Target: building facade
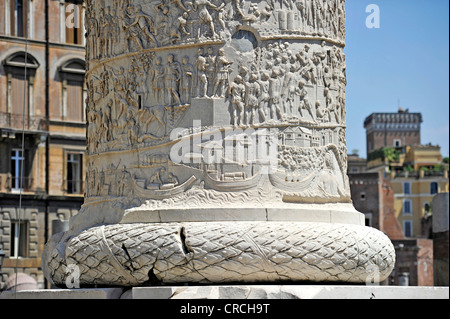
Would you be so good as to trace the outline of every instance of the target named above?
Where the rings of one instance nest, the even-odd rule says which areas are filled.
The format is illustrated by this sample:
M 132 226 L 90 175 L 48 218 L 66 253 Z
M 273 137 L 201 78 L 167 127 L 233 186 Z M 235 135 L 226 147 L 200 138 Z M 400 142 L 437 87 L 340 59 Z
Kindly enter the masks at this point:
M 364 173 L 366 171 L 367 167 L 367 160 L 363 158 L 359 157 L 359 155 L 357 154 L 348 154 L 348 174 Z
M 390 178 L 395 194 L 394 208 L 396 216 L 402 227 L 405 237 L 409 238 L 414 237 L 421 237 L 423 233 L 423 220 L 427 215 L 432 213 L 432 200 L 438 193 L 448 192 L 449 187 L 448 176 L 448 168 L 443 171 L 426 171 L 422 170 L 409 172 L 391 172 Z
M 405 238 L 412 238 L 423 237 L 424 233 L 424 221 L 432 212 L 432 201 L 435 196 L 440 193 L 448 192 L 449 186 L 448 173 L 449 169 L 448 164 L 443 163 L 440 147 L 431 145 L 408 145 L 398 148 L 390 148 L 397 153 L 393 153 L 388 150 L 384 152 L 377 153 L 377 156 L 368 161 L 367 168 L 367 172 L 380 172 L 389 180 L 392 186 L 394 194 L 394 207 L 395 215 L 402 228 Z
M 349 155 L 349 175 L 353 202 L 357 210 L 365 214 L 367 224 L 383 231 L 393 242 L 397 257 L 395 269 L 391 277 L 390 284 L 397 285 L 424 286 L 433 286 L 433 252 L 434 240 L 430 223 L 433 219 L 433 198 L 438 194 L 448 192 L 449 185 L 448 178 L 448 163 L 444 163 L 440 147 L 432 145 L 421 145 L 421 131 L 422 115 L 418 113 L 411 113 L 407 110 L 400 109 L 397 113 L 374 113 L 367 117 L 364 124 L 366 130 L 367 150 L 367 160 L 354 156 Z
M 405 145 L 421 145 L 421 124 L 423 120 L 421 113 L 410 113 L 409 110 L 405 110 L 399 109 L 398 113 L 373 113 L 365 119 L 364 126 L 366 130 L 366 137 L 367 157 L 373 151 L 385 147 L 401 147 Z
M 431 213 L 431 201 L 436 194 L 448 191 L 448 164 L 443 163 L 440 146 L 430 145 L 421 145 L 421 124 L 423 120 L 421 113 L 412 113 L 407 110 L 399 109 L 398 113 L 374 113 L 367 117 L 364 124 L 366 130 L 367 150 L 367 172 L 381 172 L 390 180 L 394 193 L 394 211 L 406 238 L 422 237 L 424 218 Z
M 51 228 L 55 220 L 65 221 L 78 212 L 83 202 L 84 192 L 86 133 L 86 115 L 84 103 L 86 96 L 85 74 L 84 6 L 82 1 L 74 0 L 51 1 L 47 0 L 5 0 L 0 2 L 0 247 L 6 254 L 0 281 L 4 282 L 17 270 L 32 276 L 42 288 L 46 285 L 41 270 L 41 253 L 46 240 L 55 231 Z
M 352 198 L 355 208 L 365 215 L 366 225 L 376 228 L 385 233 L 393 242 L 396 252 L 396 262 L 394 270 L 389 279 L 384 282 L 384 284 L 392 285 L 425 286 L 433 286 L 433 240 L 426 238 L 405 238 L 401 225 L 395 213 L 395 199 L 394 188 L 389 177 L 384 177 L 383 172 L 366 172 L 364 173 L 350 173 L 349 176 Z
M 378 172 L 368 173 L 350 173 L 349 178 L 353 203 L 356 209 L 365 215 L 366 225 L 372 227 L 376 228 L 385 233 L 391 239 L 404 239 L 403 233 L 394 213 L 394 191 L 389 179 L 384 178 L 382 173 Z

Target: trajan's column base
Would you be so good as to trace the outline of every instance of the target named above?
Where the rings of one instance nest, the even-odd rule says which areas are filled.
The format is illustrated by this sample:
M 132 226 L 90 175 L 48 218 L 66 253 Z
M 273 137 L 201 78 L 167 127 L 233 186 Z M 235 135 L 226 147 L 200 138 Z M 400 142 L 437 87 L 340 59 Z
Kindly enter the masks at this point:
M 363 283 L 382 281 L 388 277 L 395 264 L 394 247 L 382 232 L 364 226 L 364 217 L 352 207 L 350 186 L 347 174 L 346 115 L 345 0 L 267 1 L 260 0 L 128 1 L 90 0 L 86 6 L 87 45 L 86 110 L 88 123 L 86 165 L 86 194 L 84 207 L 70 222 L 71 231 L 53 237 L 46 246 L 42 260 L 46 278 L 57 285 L 138 287 L 152 285 L 258 283 L 330 282 Z
M 336 282 L 359 283 L 377 282 L 385 280 L 391 272 L 395 263 L 395 252 L 391 242 L 383 233 L 372 228 L 356 225 L 307 222 L 190 222 L 184 223 L 137 224 L 122 224 L 92 228 L 74 237 L 64 238 L 64 234 L 54 237 L 46 247 L 46 259 L 48 263 L 44 266 L 55 284 L 65 286 L 69 276 L 74 276 L 71 270 L 75 264 L 79 270 L 79 281 L 81 285 L 138 286 L 185 283 L 215 284 L 219 283 L 298 282 Z

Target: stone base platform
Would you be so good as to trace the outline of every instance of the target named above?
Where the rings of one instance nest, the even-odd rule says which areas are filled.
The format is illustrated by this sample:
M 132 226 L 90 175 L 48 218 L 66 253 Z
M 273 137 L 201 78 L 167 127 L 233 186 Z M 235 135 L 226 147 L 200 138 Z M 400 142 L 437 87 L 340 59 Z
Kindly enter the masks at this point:
M 214 300 L 270 300 L 293 299 L 305 299 L 309 300 L 320 299 L 330 300 L 337 299 L 382 299 L 386 300 L 393 299 L 449 299 L 449 287 L 410 287 L 388 286 L 350 286 L 328 285 L 257 285 L 251 286 L 239 285 L 231 286 L 197 286 L 149 287 L 125 289 L 121 288 L 89 289 L 59 289 L 32 291 L 23 291 L 16 293 L 6 291 L 0 294 L 0 299 L 114 299 L 181 300 L 203 300 L 207 299 Z
M 56 235 L 48 242 L 43 255 L 45 262 L 43 266 L 47 279 L 56 286 L 65 287 L 68 280 L 73 280 L 73 274 L 77 272 L 80 286 L 114 287 L 173 286 L 188 283 L 192 285 L 220 285 L 262 283 L 278 284 L 293 283 L 334 283 L 359 284 L 382 282 L 390 275 L 395 263 L 395 250 L 389 238 L 383 233 L 375 229 L 358 225 L 297 222 L 231 222 L 123 224 L 94 227 L 74 236 L 70 233 Z

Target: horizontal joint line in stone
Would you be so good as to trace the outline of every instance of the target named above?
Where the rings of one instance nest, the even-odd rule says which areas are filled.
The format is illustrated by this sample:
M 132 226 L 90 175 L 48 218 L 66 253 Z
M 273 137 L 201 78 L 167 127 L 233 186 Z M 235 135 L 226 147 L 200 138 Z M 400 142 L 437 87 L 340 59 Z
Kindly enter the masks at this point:
M 221 45 L 225 44 L 225 41 L 208 41 L 210 42 L 193 43 L 176 45 L 170 46 L 158 47 L 140 50 L 140 51 L 131 53 L 121 54 L 111 58 L 106 58 L 102 60 L 95 59 L 91 60 L 91 64 L 96 60 L 97 64 L 91 67 L 87 74 L 89 75 L 98 68 L 107 63 L 124 58 L 136 56 L 142 54 L 148 53 L 174 50 L 182 48 L 198 47 L 212 45 Z

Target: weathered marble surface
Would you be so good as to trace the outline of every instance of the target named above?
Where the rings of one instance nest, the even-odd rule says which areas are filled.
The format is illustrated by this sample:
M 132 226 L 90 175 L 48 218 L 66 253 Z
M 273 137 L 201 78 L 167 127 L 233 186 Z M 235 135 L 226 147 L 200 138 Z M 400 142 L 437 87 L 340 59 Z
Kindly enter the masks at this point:
M 394 249 L 388 238 L 378 231 L 364 227 L 364 217 L 352 206 L 347 170 L 345 91 L 346 86 L 345 37 L 345 0 L 192 0 L 88 0 L 85 22 L 88 31 L 87 60 L 87 82 L 88 146 L 86 200 L 80 213 L 71 220 L 69 232 L 55 236 L 47 245 L 42 264 L 48 278 L 53 282 L 63 285 L 69 275 L 67 266 L 79 266 L 81 283 L 138 286 L 152 280 L 170 283 L 191 282 L 328 281 L 364 282 L 376 267 L 377 280 L 384 280 L 392 270 L 395 259 Z
M 102 285 L 110 284 L 139 286 L 148 284 L 201 283 L 205 284 L 235 282 L 277 282 L 290 281 L 337 282 L 360 283 L 370 279 L 381 282 L 388 277 L 392 269 L 394 257 L 390 251 L 385 249 L 385 245 L 388 240 L 385 235 L 376 230 L 361 226 L 343 224 L 279 222 L 218 222 L 212 223 L 136 224 L 104 226 L 91 229 L 68 241 L 65 260 L 55 250 L 49 257 L 49 263 L 53 269 L 52 278 L 58 282 L 64 282 L 67 277 L 66 264 L 82 265 L 80 282 Z
M 87 81 L 89 85 L 87 104 L 89 123 L 88 138 L 87 197 L 84 209 L 110 219 L 108 206 L 121 205 L 120 210 L 142 206 L 144 210 L 181 207 L 201 208 L 209 204 L 225 206 L 252 202 L 261 206 L 276 203 L 350 203 L 345 135 L 345 102 L 346 66 L 344 52 L 345 20 L 344 1 L 296 1 L 214 0 L 176 1 L 156 0 L 112 1 L 88 1 L 86 21 L 89 39 L 87 48 L 88 64 Z
M 0 294 L 0 299 L 76 299 L 135 299 L 156 300 L 187 300 L 249 300 L 310 299 L 326 300 L 345 299 L 361 300 L 365 299 L 400 300 L 433 300 L 449 298 L 449 287 L 418 287 L 372 286 L 350 285 L 346 286 L 320 285 L 285 285 L 258 285 L 254 286 L 246 285 L 232 286 L 222 285 L 220 286 L 200 286 L 182 287 L 178 286 L 158 287 L 139 287 L 128 289 L 121 288 L 62 290 L 62 289 L 26 291 L 17 293 L 5 291 Z M 232 313 L 233 304 L 229 303 L 227 308 L 215 307 L 215 313 Z M 252 309 L 242 308 L 242 312 L 253 313 Z M 270 314 L 274 310 L 269 306 Z M 182 312 L 181 307 L 176 312 Z M 254 303 L 249 306 L 254 308 Z M 188 306 L 188 302 L 182 306 Z

